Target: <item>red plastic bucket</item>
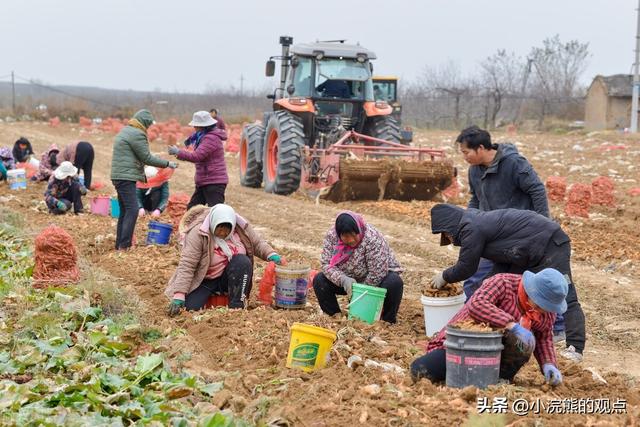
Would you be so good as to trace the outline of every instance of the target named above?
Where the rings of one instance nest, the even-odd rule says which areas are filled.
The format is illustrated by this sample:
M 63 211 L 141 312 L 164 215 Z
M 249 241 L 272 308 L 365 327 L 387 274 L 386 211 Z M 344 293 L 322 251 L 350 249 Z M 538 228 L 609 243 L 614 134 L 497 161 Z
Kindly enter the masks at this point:
M 228 295 L 211 295 L 208 300 L 204 307 L 205 309 L 212 308 L 222 306 L 228 306 L 228 304 L 229 300 Z

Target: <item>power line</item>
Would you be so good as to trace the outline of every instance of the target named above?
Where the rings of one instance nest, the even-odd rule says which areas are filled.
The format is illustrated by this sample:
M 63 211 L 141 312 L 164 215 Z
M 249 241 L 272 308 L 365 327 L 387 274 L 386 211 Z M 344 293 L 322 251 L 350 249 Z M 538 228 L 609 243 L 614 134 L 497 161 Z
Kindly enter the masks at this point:
M 28 78 L 15 74 L 15 78 L 26 82 L 31 85 L 38 87 L 70 97 L 82 100 L 96 104 L 118 109 L 122 107 L 117 105 L 106 102 L 90 98 L 80 95 L 74 94 L 58 88 L 48 85 L 40 83 Z M 11 75 L 5 76 L 10 77 Z

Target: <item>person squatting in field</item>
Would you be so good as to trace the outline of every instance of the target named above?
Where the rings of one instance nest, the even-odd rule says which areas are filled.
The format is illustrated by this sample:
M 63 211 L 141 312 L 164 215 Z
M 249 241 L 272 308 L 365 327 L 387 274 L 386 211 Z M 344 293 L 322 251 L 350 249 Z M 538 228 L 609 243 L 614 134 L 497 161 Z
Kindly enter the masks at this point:
M 136 182 L 136 193 L 139 209 L 138 216 L 142 217 L 149 212 L 153 218 L 158 218 L 167 206 L 169 198 L 169 179 L 174 169 L 169 168 L 159 169 L 152 166 L 145 166 L 144 171 L 148 182 Z
M 81 184 L 77 176 L 78 170 L 70 161 L 64 161 L 54 172 L 50 179 L 46 190 L 44 194 L 46 204 L 50 213 L 57 214 L 63 214 L 69 211 L 72 207 L 75 214 L 83 213 L 82 195 L 86 195 L 87 191 L 86 187 Z
M 7 180 L 7 171 L 10 170 L 15 169 L 15 162 L 14 157 L 11 150 L 7 147 L 0 147 L 0 180 Z
M 51 144 L 46 151 L 42 154 L 37 174 L 35 174 L 32 180 L 37 181 L 48 181 L 53 174 L 54 170 L 59 166 L 57 157 L 60 151 L 59 147 L 55 144 Z
M 263 260 L 281 264 L 282 259 L 249 223 L 246 219 L 237 214 L 231 206 L 224 204 L 218 204 L 211 208 L 201 205 L 191 208 L 182 218 L 180 226 L 181 233 L 185 236 L 178 266 L 164 293 L 171 301 L 168 308 L 168 316 L 176 316 L 184 307 L 188 310 L 198 310 L 204 308 L 211 295 L 229 295 L 228 307 L 234 309 L 245 308 L 252 288 L 252 280 L 255 256 Z
M 562 375 L 558 368 L 554 346 L 552 329 L 556 314 L 566 311 L 567 307 L 566 297 L 568 292 L 568 284 L 563 274 L 552 268 L 546 268 L 536 274 L 526 270 L 523 275 L 504 273 L 495 275 L 484 281 L 481 286 L 450 321 L 447 327 L 470 319 L 477 323 L 485 323 L 496 329 L 504 329 L 502 343 L 504 347 L 501 353 L 499 377 L 511 381 L 519 370 L 525 365 L 533 354 L 546 381 L 555 386 L 562 382 Z M 435 383 L 446 380 L 446 353 L 445 348 L 446 326 L 428 343 L 426 354 L 416 359 L 411 365 L 411 374 L 413 379 L 427 378 Z
M 366 223 L 362 215 L 349 211 L 344 211 L 338 215 L 333 226 L 326 232 L 321 258 L 321 272 L 316 275 L 313 281 L 313 287 L 322 311 L 330 316 L 341 312 L 336 295 L 346 295 L 351 298 L 353 284 L 358 283 L 385 288 L 387 291 L 383 306 L 381 317 L 386 322 L 395 323 L 403 293 L 403 282 L 400 276 L 402 270 L 393 252 L 381 232 L 371 225 Z
M 498 273 L 510 273 L 521 274 L 526 270 L 536 273 L 546 268 L 554 268 L 566 276 L 568 281 L 567 310 L 564 314 L 566 326 L 566 349 L 560 354 L 569 360 L 580 361 L 585 345 L 585 317 L 579 302 L 575 285 L 572 280 L 571 267 L 571 250 L 570 239 L 557 223 L 530 210 L 501 209 L 484 212 L 471 208 L 465 210 L 457 206 L 446 204 L 437 204 L 431 210 L 432 234 L 441 234 L 441 245 L 451 244 L 460 247 L 457 263 L 431 278 L 431 286 L 439 289 L 447 283 L 454 283 L 467 279 L 476 271 L 481 258 L 485 258 L 493 262 L 492 270 L 488 276 L 490 277 Z

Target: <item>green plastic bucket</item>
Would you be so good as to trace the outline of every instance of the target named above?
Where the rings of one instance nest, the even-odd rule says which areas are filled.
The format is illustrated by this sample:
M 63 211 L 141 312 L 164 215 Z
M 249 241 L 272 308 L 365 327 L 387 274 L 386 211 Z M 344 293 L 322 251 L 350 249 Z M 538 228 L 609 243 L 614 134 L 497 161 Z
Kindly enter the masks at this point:
M 370 324 L 376 323 L 380 318 L 387 289 L 361 284 L 354 283 L 352 289 L 352 297 L 349 306 L 349 319 L 356 318 Z

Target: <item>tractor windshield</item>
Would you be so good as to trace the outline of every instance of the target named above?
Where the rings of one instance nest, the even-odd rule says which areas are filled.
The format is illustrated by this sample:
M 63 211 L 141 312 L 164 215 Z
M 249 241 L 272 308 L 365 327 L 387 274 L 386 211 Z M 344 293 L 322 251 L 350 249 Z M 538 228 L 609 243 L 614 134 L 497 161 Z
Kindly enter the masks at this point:
M 292 80 L 295 89 L 293 95 L 299 97 L 310 97 L 313 93 L 312 81 L 311 77 L 312 73 L 312 59 L 308 57 L 296 57 L 296 64 L 293 69 Z
M 384 101 L 390 103 L 396 101 L 396 93 L 397 81 L 380 81 L 374 80 L 373 85 L 374 97 L 376 101 Z
M 368 63 L 361 63 L 354 59 L 325 58 L 321 60 L 316 60 L 315 86 L 317 94 L 321 97 L 326 98 L 355 99 L 373 99 L 373 93 L 371 81 L 371 75 Z

